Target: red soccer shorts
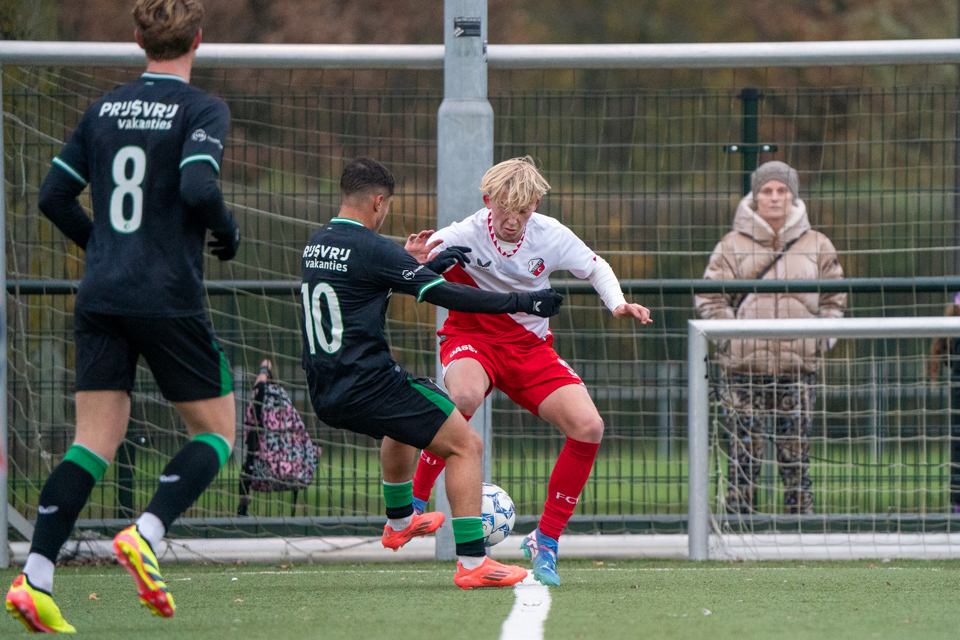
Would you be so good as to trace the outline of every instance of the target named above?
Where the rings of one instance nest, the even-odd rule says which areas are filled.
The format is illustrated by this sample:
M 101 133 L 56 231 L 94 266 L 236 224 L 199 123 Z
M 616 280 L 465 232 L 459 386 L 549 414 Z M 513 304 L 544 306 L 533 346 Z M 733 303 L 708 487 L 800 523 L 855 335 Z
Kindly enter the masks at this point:
M 491 380 L 491 387 L 486 390 L 488 395 L 494 386 L 504 392 L 511 400 L 539 417 L 538 408 L 542 401 L 558 388 L 573 384 L 584 384 L 576 373 L 552 348 L 553 336 L 549 334 L 544 341 L 531 334 L 525 342 L 495 343 L 491 336 L 472 334 L 445 335 L 445 339 L 440 345 L 440 354 L 444 372 L 451 363 L 458 359 L 469 358 L 479 362 Z

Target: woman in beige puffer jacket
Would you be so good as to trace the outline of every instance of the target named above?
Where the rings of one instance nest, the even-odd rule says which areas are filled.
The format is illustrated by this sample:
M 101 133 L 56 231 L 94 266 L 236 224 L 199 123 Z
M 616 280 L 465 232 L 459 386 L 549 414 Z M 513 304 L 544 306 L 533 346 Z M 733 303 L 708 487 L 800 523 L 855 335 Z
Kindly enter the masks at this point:
M 828 342 L 815 340 L 739 340 L 724 341 L 717 346 L 722 375 L 718 391 L 729 441 L 726 508 L 730 513 L 750 514 L 756 512 L 756 489 L 762 465 L 764 441 L 770 436 L 774 441 L 779 469 L 784 488 L 783 509 L 788 514 L 814 514 L 814 499 L 809 470 L 810 444 L 816 395 L 816 372 Z M 798 173 L 782 162 L 767 162 L 753 174 L 753 191 L 740 202 L 734 220 L 733 231 L 724 236 L 714 250 L 703 278 L 712 280 L 761 279 L 839 279 L 843 274 L 833 245 L 825 235 L 811 229 L 804 203 L 798 196 Z M 846 293 L 768 293 L 730 294 L 720 293 L 695 296 L 698 313 L 705 319 L 841 318 L 846 305 Z M 768 423 L 773 423 L 773 433 L 768 435 Z
M 789 243 L 791 248 L 763 275 L 764 280 L 809 279 L 838 279 L 844 276 L 834 246 L 825 235 L 811 228 L 803 201 L 795 198 L 779 235 L 756 212 L 751 193 L 739 203 L 734 220 L 733 231 L 725 235 L 713 251 L 704 275 L 707 280 L 755 279 Z M 846 306 L 847 293 L 750 293 L 746 294 L 698 294 L 695 300 L 698 314 L 704 319 L 841 318 Z M 724 341 L 719 350 L 720 363 L 725 372 L 752 375 L 793 375 L 817 372 L 824 345 L 823 341 L 809 340 L 746 340 Z

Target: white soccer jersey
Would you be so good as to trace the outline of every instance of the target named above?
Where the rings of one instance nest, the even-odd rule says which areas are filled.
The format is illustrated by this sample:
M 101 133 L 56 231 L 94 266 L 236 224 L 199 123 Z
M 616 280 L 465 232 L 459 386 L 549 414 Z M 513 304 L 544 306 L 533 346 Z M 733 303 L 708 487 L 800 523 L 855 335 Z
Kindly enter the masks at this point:
M 504 243 L 495 237 L 490 209 L 483 208 L 463 221 L 455 223 L 435 233 L 431 238 L 443 240 L 435 252 L 451 246 L 471 247 L 470 262 L 464 269 L 457 264 L 443 275 L 447 280 L 495 292 L 531 292 L 550 287 L 549 275 L 558 270 L 568 270 L 577 278 L 588 278 L 597 265 L 597 256 L 584 242 L 557 220 L 534 212 L 528 221 L 523 235 L 517 244 Z M 522 313 L 491 315 L 450 311 L 442 333 L 485 332 L 501 340 L 522 339 L 532 334 L 543 340 L 549 333 L 548 319 Z

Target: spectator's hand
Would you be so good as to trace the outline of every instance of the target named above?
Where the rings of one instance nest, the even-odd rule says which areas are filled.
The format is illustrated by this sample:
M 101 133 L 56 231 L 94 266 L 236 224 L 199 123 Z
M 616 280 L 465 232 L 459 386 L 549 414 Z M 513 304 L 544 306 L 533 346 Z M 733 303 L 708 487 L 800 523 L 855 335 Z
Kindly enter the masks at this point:
M 213 240 L 208 243 L 208 246 L 212 248 L 212 254 L 216 256 L 220 261 L 229 261 L 235 257 L 239 248 L 241 239 L 240 231 L 235 221 L 231 220 L 232 226 L 226 229 L 212 231 Z
M 442 242 L 441 238 L 429 243 L 428 242 L 429 238 L 436 232 L 433 230 L 425 230 L 415 234 L 410 234 L 403 248 L 414 257 L 418 262 L 422 263 L 426 262 L 430 254 Z
M 456 264 L 458 264 L 462 267 L 471 262 L 465 254 L 471 252 L 471 248 L 464 246 L 452 246 L 442 251 L 425 263 L 426 267 L 435 273 L 441 274 Z
M 544 289 L 534 292 L 527 292 L 517 293 L 519 304 L 519 311 L 540 317 L 547 318 L 558 314 L 562 305 L 563 299 L 563 295 L 552 289 Z
M 650 316 L 650 311 L 641 305 L 633 303 L 626 303 L 620 305 L 614 309 L 613 313 L 614 317 L 621 318 L 634 318 L 640 320 L 640 323 L 646 325 L 654 322 Z
M 255 383 L 265 382 L 268 380 L 273 378 L 272 371 L 272 362 L 268 359 L 264 359 L 261 363 L 259 373 Z

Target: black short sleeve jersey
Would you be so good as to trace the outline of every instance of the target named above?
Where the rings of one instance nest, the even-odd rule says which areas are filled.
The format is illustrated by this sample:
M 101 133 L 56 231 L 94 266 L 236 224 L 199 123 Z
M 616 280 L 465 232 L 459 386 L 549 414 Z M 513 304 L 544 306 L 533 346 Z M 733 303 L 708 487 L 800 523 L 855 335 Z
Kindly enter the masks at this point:
M 173 75 L 145 73 L 138 79 L 119 87 L 90 106 L 67 144 L 53 162 L 81 183 L 90 185 L 94 220 L 93 231 L 86 248 L 85 269 L 75 305 L 96 312 L 124 315 L 171 317 L 193 314 L 204 309 L 203 270 L 204 222 L 184 204 L 179 192 L 181 168 L 190 162 L 208 162 L 219 172 L 230 115 L 225 103 Z
M 426 291 L 446 281 L 419 263 L 401 247 L 356 221 L 344 218 L 335 218 L 313 234 L 302 255 L 303 360 L 314 406 L 320 418 L 330 420 L 367 412 L 377 407 L 386 393 L 405 383 L 407 374 L 392 358 L 385 334 L 385 317 L 390 295 L 395 290 L 414 296 L 420 301 Z

